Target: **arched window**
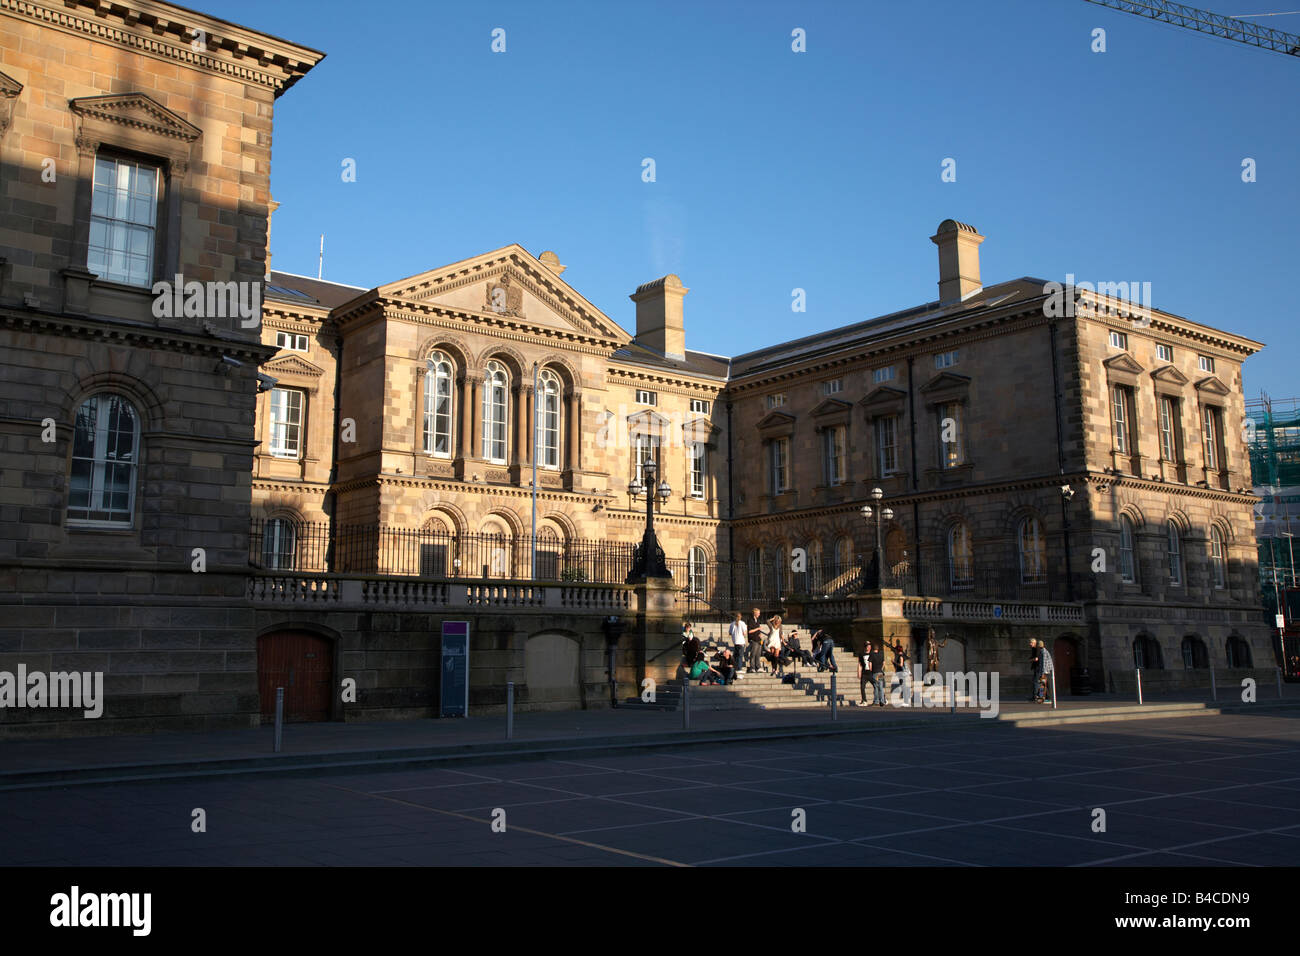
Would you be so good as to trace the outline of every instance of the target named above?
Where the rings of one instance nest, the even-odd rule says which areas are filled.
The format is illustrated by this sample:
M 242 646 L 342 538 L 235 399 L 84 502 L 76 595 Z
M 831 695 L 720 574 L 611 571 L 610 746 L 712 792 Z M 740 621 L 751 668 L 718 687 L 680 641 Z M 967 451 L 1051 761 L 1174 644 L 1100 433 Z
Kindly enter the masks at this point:
M 489 361 L 485 371 L 482 408 L 482 458 L 498 463 L 505 463 L 507 454 L 507 414 L 508 404 L 507 393 L 509 380 L 506 369 L 499 361 Z
M 1214 588 L 1219 589 L 1226 587 L 1226 565 L 1224 541 L 1222 533 L 1216 524 L 1210 527 L 1211 549 L 1211 560 Z
M 296 562 L 296 527 L 293 522 L 285 518 L 273 518 L 265 523 L 263 530 L 262 555 L 264 568 L 277 570 L 295 570 Z
M 703 595 L 707 593 L 707 556 L 703 548 L 693 546 L 688 553 L 688 593 L 695 595 Z
M 424 453 L 440 456 L 450 456 L 452 447 L 453 408 L 452 383 L 454 367 L 449 357 L 440 350 L 431 354 L 428 359 L 424 387 Z
M 835 542 L 835 566 L 827 577 L 836 578 L 852 568 L 852 540 L 847 536 L 842 536 Z
M 761 591 L 762 563 L 760 549 L 753 549 L 748 556 L 748 594 L 751 599 L 758 597 Z
M 542 369 L 539 375 L 536 403 L 539 465 L 548 468 L 559 468 L 561 435 L 560 416 L 560 379 L 551 369 Z
M 1136 579 L 1136 566 L 1134 548 L 1134 531 L 1131 519 L 1126 516 L 1121 516 L 1120 523 L 1120 568 L 1121 580 L 1126 583 L 1134 583 Z
M 960 589 L 974 587 L 973 552 L 969 529 L 964 522 L 957 522 L 950 528 L 948 536 L 948 554 L 951 588 Z
M 536 546 L 536 580 L 559 580 L 560 574 L 561 538 L 552 527 L 544 527 L 539 530 Z
M 907 561 L 908 557 L 906 546 L 906 536 L 902 528 L 895 527 L 889 530 L 885 536 L 884 544 L 885 560 L 886 566 L 892 571 L 896 571 Z
M 1249 668 L 1253 667 L 1250 647 L 1244 639 L 1237 635 L 1232 635 L 1227 639 L 1225 647 L 1228 665 L 1231 668 Z
M 1159 644 L 1150 635 L 1140 635 L 1134 640 L 1133 649 L 1135 667 L 1143 669 L 1163 669 L 1163 663 L 1161 650 Z
M 1183 579 L 1183 565 L 1181 537 L 1177 524 L 1170 520 L 1167 524 L 1167 549 L 1170 585 L 1174 587 L 1182 587 Z
M 82 402 L 75 415 L 67 516 L 70 523 L 85 523 L 103 526 L 130 526 L 133 520 L 140 438 L 139 416 L 133 405 L 121 395 L 106 393 L 93 396 Z
M 1185 669 L 1208 668 L 1208 657 L 1206 647 L 1199 637 L 1190 634 L 1182 639 L 1182 655 Z
M 821 589 L 824 581 L 823 564 L 823 552 L 822 545 L 819 539 L 811 539 L 806 543 L 807 563 L 807 589 L 810 593 Z
M 479 539 L 479 554 L 476 564 L 481 570 L 483 577 L 508 577 L 512 574 L 514 544 L 508 528 L 498 518 L 490 518 L 482 524 Z
M 1046 582 L 1046 541 L 1041 521 L 1036 517 L 1027 517 L 1019 524 L 1019 542 L 1020 578 L 1022 584 L 1041 584 Z

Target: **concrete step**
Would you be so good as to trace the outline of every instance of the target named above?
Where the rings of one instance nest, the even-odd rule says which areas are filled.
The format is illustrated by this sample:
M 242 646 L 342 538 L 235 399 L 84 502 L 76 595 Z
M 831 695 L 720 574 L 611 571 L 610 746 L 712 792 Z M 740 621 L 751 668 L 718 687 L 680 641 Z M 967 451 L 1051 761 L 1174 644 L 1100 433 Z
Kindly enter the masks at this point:
M 1209 716 L 1221 714 L 1223 709 L 1207 703 L 1182 702 L 1178 703 L 1091 707 L 1073 710 L 1068 707 L 1053 710 L 1050 706 L 1042 705 L 1040 711 L 1029 713 L 999 713 L 997 719 L 1019 727 L 1054 726 L 1064 724 L 1106 722 L 1166 718 L 1188 716 Z

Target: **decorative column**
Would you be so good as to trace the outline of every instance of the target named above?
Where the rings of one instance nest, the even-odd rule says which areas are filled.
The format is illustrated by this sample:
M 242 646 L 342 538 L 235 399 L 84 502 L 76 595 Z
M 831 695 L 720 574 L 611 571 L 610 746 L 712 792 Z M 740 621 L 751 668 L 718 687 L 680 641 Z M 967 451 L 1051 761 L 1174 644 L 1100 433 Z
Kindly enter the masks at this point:
M 469 400 L 466 411 L 470 418 L 470 448 L 466 458 L 480 458 L 482 445 L 482 416 L 480 410 L 480 395 L 482 384 L 476 376 L 469 381 Z
M 566 464 L 569 471 L 576 472 L 579 468 L 581 441 L 580 425 L 581 417 L 580 403 L 581 397 L 577 391 L 570 389 L 565 393 L 565 406 L 566 410 L 564 434 L 567 451 Z

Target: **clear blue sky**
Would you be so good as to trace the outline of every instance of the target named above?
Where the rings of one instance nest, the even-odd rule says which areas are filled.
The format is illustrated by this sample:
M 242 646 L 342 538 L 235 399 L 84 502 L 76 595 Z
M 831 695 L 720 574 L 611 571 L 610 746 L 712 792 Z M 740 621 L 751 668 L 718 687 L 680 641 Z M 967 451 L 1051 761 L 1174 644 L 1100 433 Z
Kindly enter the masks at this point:
M 277 102 L 273 159 L 275 268 L 315 275 L 319 233 L 326 233 L 325 278 L 369 287 L 517 242 L 534 254 L 552 248 L 569 268 L 564 278 L 627 330 L 634 327 L 631 293 L 639 283 L 675 271 L 692 290 L 685 303 L 688 347 L 729 355 L 935 299 L 938 255 L 928 238 L 944 217 L 972 223 L 988 238 L 980 250 L 984 284 L 1020 276 L 1151 282 L 1154 306 L 1268 343 L 1244 368 L 1247 397 L 1300 395 L 1294 371 L 1300 158 L 1296 103 L 1300 61 L 1074 0 L 862 2 L 496 3 L 198 0 L 200 10 L 325 51 L 327 58 Z M 1238 14 L 1297 9 L 1294 0 L 1207 0 L 1218 12 Z M 1300 34 L 1300 15 L 1256 21 Z M 806 289 L 807 313 L 791 313 L 791 289 Z M 956 159 L 957 182 L 940 182 L 941 161 Z M 1107 53 L 1089 49 L 1096 26 L 1107 30 Z M 807 53 L 790 51 L 795 27 L 807 30 Z M 506 30 L 506 53 L 491 53 L 491 31 Z M 1242 183 L 1241 162 L 1257 161 L 1257 183 Z M 357 182 L 342 182 L 342 159 L 356 159 Z M 657 182 L 642 182 L 644 157 L 655 159 Z

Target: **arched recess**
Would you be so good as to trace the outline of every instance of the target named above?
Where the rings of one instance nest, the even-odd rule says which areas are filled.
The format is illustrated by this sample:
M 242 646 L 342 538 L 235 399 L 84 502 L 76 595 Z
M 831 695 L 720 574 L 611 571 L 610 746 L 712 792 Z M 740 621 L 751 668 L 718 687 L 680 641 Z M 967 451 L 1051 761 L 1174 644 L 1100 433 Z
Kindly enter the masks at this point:
M 456 575 L 459 570 L 457 564 L 459 557 L 456 546 L 458 540 L 455 518 L 446 512 L 435 508 L 426 514 L 418 535 L 418 554 L 419 572 L 421 576 L 442 578 Z
M 1164 668 L 1163 653 L 1159 643 L 1153 636 L 1144 633 L 1137 636 L 1134 640 L 1133 645 L 1134 665 L 1139 668 L 1149 670 L 1159 670 Z
M 263 723 L 274 719 L 276 691 L 279 687 L 284 689 L 284 719 L 288 722 L 324 721 L 341 717 L 341 697 L 334 693 L 340 644 L 337 632 L 313 623 L 304 623 L 291 620 L 263 627 L 256 638 L 259 703 Z
M 1181 640 L 1181 657 L 1184 669 L 1204 669 L 1209 667 L 1208 648 L 1198 634 L 1187 634 Z
M 518 549 L 519 539 L 519 523 L 517 517 L 508 512 L 494 511 L 482 519 L 469 556 L 462 556 L 462 562 L 468 562 L 473 571 L 484 577 L 508 578 L 520 575 Z M 529 569 L 525 568 L 521 571 L 525 576 Z
M 547 630 L 529 636 L 525 643 L 524 668 L 524 681 L 528 694 L 528 703 L 531 709 L 575 709 L 584 705 L 581 683 L 581 642 L 573 632 L 561 630 Z
M 1225 640 L 1225 654 L 1229 668 L 1253 668 L 1253 656 L 1250 646 L 1240 635 L 1233 633 Z

